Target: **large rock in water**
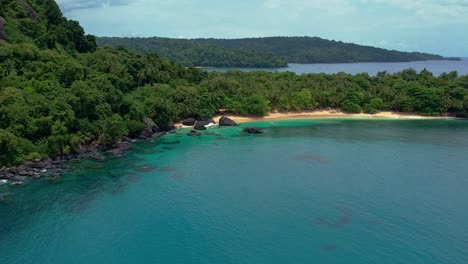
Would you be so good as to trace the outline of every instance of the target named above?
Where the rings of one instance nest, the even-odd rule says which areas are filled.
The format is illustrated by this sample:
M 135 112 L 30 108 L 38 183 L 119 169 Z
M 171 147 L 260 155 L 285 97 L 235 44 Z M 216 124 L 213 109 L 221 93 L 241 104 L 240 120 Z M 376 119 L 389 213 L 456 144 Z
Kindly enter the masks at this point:
M 205 130 L 207 129 L 206 126 L 207 125 L 211 122 L 205 121 L 197 121 L 195 124 L 194 129 L 199 130 Z
M 257 127 L 247 127 L 243 129 L 244 132 L 252 134 L 260 134 L 264 132 L 263 130 Z
M 214 120 L 210 119 L 202 118 L 203 119 L 198 119 L 197 122 L 206 122 L 207 124 L 207 125 L 211 123 L 213 124 L 217 124 L 216 123 Z
M 189 136 L 198 137 L 202 135 L 202 134 L 195 130 L 191 130 L 187 135 Z
M 182 124 L 185 126 L 193 126 L 195 124 L 196 120 L 195 118 L 189 118 L 182 120 Z
M 224 116 L 219 119 L 219 126 L 237 126 L 238 124 L 234 121 L 231 119 L 227 117 Z

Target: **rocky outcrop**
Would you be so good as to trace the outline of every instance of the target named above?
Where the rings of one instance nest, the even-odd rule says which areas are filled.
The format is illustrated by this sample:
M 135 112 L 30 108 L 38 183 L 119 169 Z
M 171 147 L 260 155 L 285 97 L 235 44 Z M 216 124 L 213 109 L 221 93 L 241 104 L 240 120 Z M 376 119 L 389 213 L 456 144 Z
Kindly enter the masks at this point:
M 219 126 L 237 126 L 238 124 L 234 121 L 231 119 L 227 117 L 224 116 L 219 119 Z
M 159 126 L 150 118 L 144 118 L 144 120 L 143 120 L 147 127 L 151 129 L 153 133 L 159 132 L 160 130 Z
M 114 144 L 110 150 L 106 151 L 106 153 L 112 157 L 119 157 L 123 156 L 124 152 L 130 149 L 131 147 L 131 145 L 129 143 L 125 142 L 120 142 L 122 143 L 118 143 Z
M 204 130 L 208 129 L 205 127 L 211 123 L 208 121 L 197 121 L 195 124 L 194 129 L 199 130 Z
M 189 118 L 182 120 L 181 124 L 182 123 L 185 126 L 191 126 L 195 125 L 196 119 L 194 118 Z
M 19 4 L 24 8 L 28 15 L 30 19 L 35 20 L 33 21 L 38 21 L 39 19 L 38 15 L 37 14 L 33 8 L 24 0 L 18 0 Z
M 154 132 L 153 131 L 151 128 L 146 128 L 144 129 L 140 132 L 140 133 L 138 137 L 138 139 L 144 140 L 149 139 L 151 138 Z
M 99 153 L 97 152 L 92 152 L 89 154 L 89 158 L 95 160 L 95 161 L 99 161 L 103 162 L 106 161 L 106 158 Z
M 192 130 L 186 135 L 194 137 L 198 137 L 202 135 L 201 133 L 195 130 Z
M 169 132 L 169 133 L 175 130 L 176 128 L 174 123 L 172 122 L 168 122 L 167 124 L 161 125 L 159 127 L 159 132 Z
M 247 127 L 242 130 L 245 132 L 251 134 L 260 134 L 265 132 L 261 129 L 257 127 Z
M 58 177 L 64 172 L 72 168 L 66 163 L 71 160 L 75 160 L 80 156 L 75 154 L 71 154 L 57 157 L 53 159 L 52 158 L 40 159 L 36 159 L 32 161 L 27 162 L 22 165 L 9 167 L 4 167 L 0 168 L 0 179 L 6 179 L 12 181 L 9 183 L 18 182 L 22 183 L 29 178 L 38 179 L 45 175 L 53 177 Z
M 156 124 L 151 118 L 144 118 L 144 120 L 143 120 L 146 126 L 146 128 L 141 131 L 137 138 L 142 140 L 146 140 L 154 138 L 158 138 L 163 135 L 165 130 L 161 127 Z
M 202 122 L 206 122 L 208 124 L 216 124 L 216 122 L 214 120 L 210 119 L 199 119 L 196 121 Z
M 6 38 L 5 30 L 6 20 L 4 18 L 0 16 L 0 39 L 7 41 L 8 41 L 7 36 Z

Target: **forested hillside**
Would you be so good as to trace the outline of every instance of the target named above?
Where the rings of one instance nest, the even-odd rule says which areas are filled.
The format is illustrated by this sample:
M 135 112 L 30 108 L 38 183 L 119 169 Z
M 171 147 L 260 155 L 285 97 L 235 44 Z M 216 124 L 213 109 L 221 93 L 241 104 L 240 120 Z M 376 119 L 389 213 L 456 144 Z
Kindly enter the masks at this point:
M 102 37 L 98 39 L 99 45 L 109 45 L 115 47 L 124 46 L 145 53 L 156 53 L 161 56 L 188 66 L 240 67 L 281 67 L 286 66 L 286 62 L 291 63 L 339 63 L 362 62 L 401 62 L 448 59 L 441 56 L 415 52 L 410 53 L 406 52 L 393 51 L 372 47 L 327 40 L 314 37 L 281 37 L 238 39 L 195 39 L 189 40 L 185 39 L 151 38 L 118 38 Z
M 65 19 L 54 0 L 1 0 L 0 14 L 3 25 L 3 40 L 0 40 L 0 165 L 16 164 L 31 159 L 73 152 L 78 146 L 95 143 L 108 144 L 118 141 L 125 135 L 134 135 L 144 127 L 143 120 L 144 116 L 153 117 L 159 124 L 164 125 L 179 117 L 204 112 L 193 105 L 189 109 L 176 106 L 190 98 L 193 102 L 202 94 L 194 86 L 207 76 L 201 71 L 184 67 L 153 55 L 144 56 L 126 49 L 96 48 L 94 36 L 85 35 L 78 22 Z M 206 115 L 214 114 L 214 109 L 210 109 Z M 146 85 L 152 87 L 137 89 Z
M 256 51 L 240 48 L 227 48 L 219 45 L 215 45 L 207 43 L 203 43 L 185 39 L 153 38 L 111 38 L 103 37 L 97 39 L 100 46 L 108 45 L 115 47 L 126 47 L 140 52 L 145 54 L 150 53 L 156 53 L 160 56 L 187 66 L 224 67 L 248 67 L 252 68 L 259 67 L 269 68 L 276 67 L 286 67 L 287 63 L 284 59 L 278 56 L 260 51 Z
M 383 110 L 414 112 L 429 115 L 449 114 L 463 116 L 468 115 L 468 76 L 458 76 L 455 71 L 436 77 L 427 71 L 417 72 L 410 69 L 393 75 L 381 73 L 374 77 L 364 74 L 355 75 L 341 74 L 316 74 L 296 75 L 292 73 L 242 72 L 214 73 L 208 74 L 195 68 L 188 68 L 161 58 L 154 54 L 143 55 L 125 48 L 96 47 L 93 36 L 86 35 L 77 22 L 64 19 L 54 0 L 0 0 L 0 26 L 2 39 L 0 43 L 0 166 L 18 164 L 28 160 L 71 153 L 91 144 L 110 145 L 121 140 L 125 136 L 137 136 L 145 126 L 145 117 L 152 118 L 162 129 L 170 127 L 170 123 L 187 117 L 204 118 L 212 117 L 220 108 L 241 115 L 264 115 L 273 110 L 286 111 L 313 110 L 319 108 L 340 108 L 345 111 L 374 113 Z
M 447 59 L 442 56 L 416 52 L 403 52 L 359 45 L 350 43 L 344 43 L 340 41 L 332 41 L 323 39 L 316 37 L 270 37 L 266 38 L 231 39 L 229 40 L 223 39 L 198 39 L 197 42 L 217 45 L 230 48 L 240 48 L 271 53 L 281 57 L 290 63 L 339 63 L 362 62 L 404 62 L 413 61 L 440 60 Z

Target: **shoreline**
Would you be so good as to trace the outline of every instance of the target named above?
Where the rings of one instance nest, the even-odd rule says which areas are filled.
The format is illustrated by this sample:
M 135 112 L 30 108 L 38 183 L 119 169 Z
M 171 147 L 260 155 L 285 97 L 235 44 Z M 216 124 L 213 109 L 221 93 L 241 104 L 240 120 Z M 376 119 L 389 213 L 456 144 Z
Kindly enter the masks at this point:
M 68 162 L 85 159 L 92 160 L 96 162 L 104 162 L 109 159 L 122 157 L 125 152 L 131 148 L 131 143 L 138 141 L 145 141 L 158 138 L 169 132 L 157 132 L 151 131 L 151 133 L 134 139 L 126 138 L 124 140 L 109 147 L 98 145 L 94 145 L 84 146 L 81 152 L 71 154 L 28 161 L 16 166 L 0 166 L 0 185 L 6 184 L 7 181 L 15 185 L 22 185 L 27 178 L 39 179 L 45 176 L 51 177 L 52 179 L 60 177 L 64 173 L 74 168 Z M 227 117 L 239 124 L 260 121 L 287 120 L 310 119 L 344 119 L 348 118 L 365 119 L 423 120 L 450 119 L 457 119 L 456 117 L 444 116 L 424 116 L 412 113 L 403 113 L 386 111 L 375 114 L 355 114 L 345 113 L 338 110 L 317 110 L 313 111 L 293 112 L 273 112 L 263 117 L 233 115 L 229 114 L 219 115 L 212 117 L 217 123 L 222 116 Z M 193 126 L 184 126 L 180 123 L 174 125 L 176 129 L 185 128 L 189 128 L 193 129 Z
M 369 114 L 363 113 L 357 114 L 347 113 L 337 110 L 318 110 L 314 111 L 290 112 L 272 112 L 263 117 L 247 116 L 233 115 L 231 114 L 217 115 L 212 119 L 217 120 L 223 116 L 227 117 L 231 119 L 237 123 L 246 123 L 258 121 L 281 120 L 308 119 L 315 119 L 338 118 L 352 118 L 375 119 L 398 119 L 402 120 L 409 119 L 407 120 L 434 119 L 450 119 L 456 117 L 444 116 L 425 116 L 412 113 L 404 113 L 389 111 L 383 111 L 376 114 Z

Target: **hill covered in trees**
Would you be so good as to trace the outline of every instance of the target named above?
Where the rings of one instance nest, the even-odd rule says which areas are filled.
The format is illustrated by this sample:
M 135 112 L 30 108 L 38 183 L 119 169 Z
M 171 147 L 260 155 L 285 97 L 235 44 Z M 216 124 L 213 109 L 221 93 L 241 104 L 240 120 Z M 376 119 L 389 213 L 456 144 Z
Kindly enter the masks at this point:
M 98 39 L 98 45 L 123 46 L 136 50 L 143 53 L 156 53 L 161 56 L 188 66 L 238 67 L 281 67 L 286 66 L 286 62 L 291 63 L 340 63 L 363 62 L 400 62 L 433 60 L 456 59 L 454 58 L 447 58 L 437 55 L 415 52 L 403 52 L 353 44 L 327 40 L 315 37 L 280 37 L 233 39 L 173 39 L 153 37 L 149 38 L 122 38 L 102 37 Z
M 97 48 L 94 36 L 85 35 L 78 22 L 69 20 L 63 17 L 59 8 L 54 0 L 0 0 L 0 19 L 2 26 L 0 45 L 0 166 L 5 165 L 18 164 L 28 160 L 71 153 L 82 145 L 99 144 L 111 144 L 120 140 L 126 135 L 136 135 L 144 126 L 144 117 L 153 117 L 160 125 L 167 125 L 170 120 L 175 120 L 180 116 L 190 115 L 194 112 L 204 112 L 194 105 L 202 93 L 193 87 L 206 77 L 206 73 L 195 69 L 189 69 L 154 55 L 141 55 L 127 49 Z M 176 107 L 190 99 L 190 108 Z
M 138 136 L 147 125 L 147 118 L 151 118 L 163 129 L 171 127 L 170 123 L 187 117 L 202 118 L 212 117 L 220 109 L 243 115 L 264 115 L 273 110 L 284 111 L 301 111 L 322 108 L 340 108 L 345 111 L 374 113 L 383 110 L 413 112 L 429 115 L 449 114 L 463 116 L 468 116 L 468 76 L 458 76 L 456 72 L 447 73 L 437 77 L 427 71 L 417 72 L 411 69 L 395 74 L 380 73 L 376 76 L 340 74 L 307 74 L 254 72 L 246 73 L 236 71 L 224 73 L 207 73 L 197 69 L 185 67 L 153 54 L 143 55 L 125 48 L 97 47 L 93 36 L 85 35 L 78 22 L 64 18 L 54 0 L 0 0 L 0 135 L 0 166 L 19 164 L 29 160 L 63 155 L 80 151 L 83 146 L 96 145 L 109 146 L 127 136 Z
M 261 67 L 269 68 L 278 67 L 286 67 L 287 63 L 284 59 L 271 53 L 259 51 L 254 51 L 249 49 L 230 47 L 224 47 L 220 45 L 200 42 L 186 39 L 180 39 L 160 38 L 156 37 L 150 38 L 111 38 L 103 37 L 98 39 L 98 43 L 102 46 L 107 45 L 115 47 L 126 47 L 140 52 L 145 54 L 150 53 L 155 53 L 160 56 L 187 66 L 224 67 L 248 67 L 252 68 Z

